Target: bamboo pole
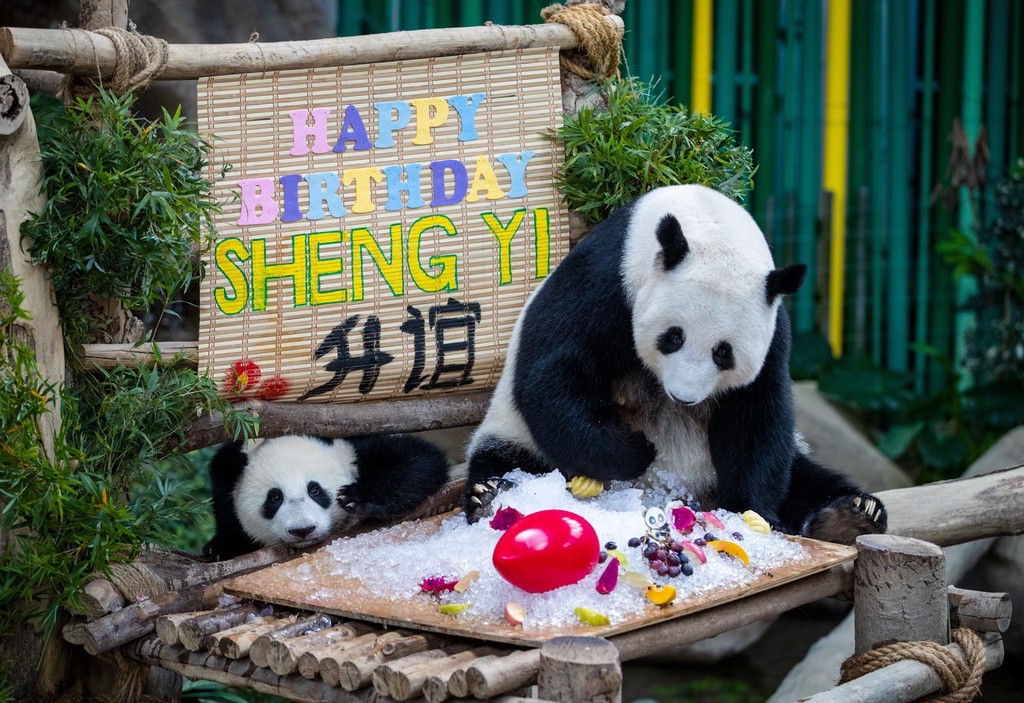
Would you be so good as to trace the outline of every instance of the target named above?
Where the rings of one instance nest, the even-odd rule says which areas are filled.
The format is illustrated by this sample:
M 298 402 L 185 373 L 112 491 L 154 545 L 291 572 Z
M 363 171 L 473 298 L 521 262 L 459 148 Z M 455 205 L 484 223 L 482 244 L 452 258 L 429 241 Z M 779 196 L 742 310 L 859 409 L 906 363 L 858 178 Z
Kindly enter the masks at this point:
M 165 80 L 194 79 L 201 77 L 253 72 L 265 72 L 404 60 L 489 51 L 500 51 L 539 47 L 580 48 L 580 43 L 571 30 L 557 22 L 537 25 L 465 27 L 394 32 L 385 34 L 286 42 L 223 44 L 169 44 L 167 65 L 155 78 Z M 110 39 L 94 33 L 75 29 L 41 29 L 0 27 L 0 53 L 12 68 L 54 70 L 88 78 L 108 78 L 113 74 L 116 58 L 114 44 Z M 605 18 L 621 35 L 625 29 L 619 16 L 609 15 Z

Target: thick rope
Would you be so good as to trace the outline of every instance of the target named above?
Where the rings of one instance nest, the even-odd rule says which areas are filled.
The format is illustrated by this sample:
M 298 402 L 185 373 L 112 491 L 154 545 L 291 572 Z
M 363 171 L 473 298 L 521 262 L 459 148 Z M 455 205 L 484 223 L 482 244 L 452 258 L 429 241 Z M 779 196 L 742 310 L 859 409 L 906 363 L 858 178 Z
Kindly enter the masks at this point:
M 939 676 L 942 682 L 942 693 L 923 700 L 923 703 L 969 703 L 979 694 L 981 681 L 985 668 L 985 658 L 984 645 L 979 636 L 968 628 L 957 628 L 953 633 L 953 639 L 964 651 L 966 661 L 941 645 L 928 641 L 904 642 L 885 645 L 851 657 L 842 664 L 840 684 L 845 683 L 864 675 L 906 659 L 915 660 L 930 666 Z
M 107 38 L 114 44 L 116 57 L 113 75 L 107 87 L 113 92 L 120 95 L 129 92 L 136 92 L 148 86 L 164 69 L 168 60 L 168 44 L 165 40 L 116 27 L 106 27 L 95 30 L 95 33 Z M 94 88 L 82 81 L 67 75 L 62 83 L 58 96 L 67 103 L 74 98 L 96 92 Z M 97 81 L 102 86 L 102 78 L 98 71 Z
M 547 22 L 561 23 L 570 29 L 579 41 L 594 70 L 570 58 L 563 52 L 559 55 L 562 68 L 588 80 L 617 76 L 621 49 L 621 38 L 613 26 L 603 18 L 611 12 L 605 6 L 594 3 L 584 3 L 570 6 L 555 4 L 545 7 L 541 12 L 541 17 Z

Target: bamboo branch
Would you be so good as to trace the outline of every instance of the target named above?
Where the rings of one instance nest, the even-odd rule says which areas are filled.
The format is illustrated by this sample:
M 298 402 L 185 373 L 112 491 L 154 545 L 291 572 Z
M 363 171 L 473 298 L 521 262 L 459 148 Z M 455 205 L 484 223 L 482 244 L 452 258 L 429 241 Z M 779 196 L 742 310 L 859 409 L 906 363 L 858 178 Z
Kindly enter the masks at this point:
M 580 48 L 580 43 L 571 30 L 557 22 L 538 25 L 467 27 L 394 32 L 386 34 L 286 42 L 223 44 L 169 44 L 167 66 L 154 78 L 165 80 L 194 79 L 207 76 L 327 67 L 538 47 Z M 0 27 L 0 54 L 14 69 L 49 69 L 84 77 L 108 79 L 114 72 L 116 54 L 113 42 L 102 35 L 75 29 L 41 29 Z M 609 15 L 605 19 L 621 34 L 625 28 L 620 17 Z
M 76 356 L 84 371 L 107 370 L 122 366 L 131 367 L 151 365 L 156 361 L 158 355 L 165 362 L 175 359 L 182 366 L 194 369 L 198 367 L 198 341 L 183 341 L 177 342 L 163 341 L 155 344 L 156 352 L 154 350 L 154 344 L 136 345 L 123 343 L 119 344 L 93 343 L 79 345 Z

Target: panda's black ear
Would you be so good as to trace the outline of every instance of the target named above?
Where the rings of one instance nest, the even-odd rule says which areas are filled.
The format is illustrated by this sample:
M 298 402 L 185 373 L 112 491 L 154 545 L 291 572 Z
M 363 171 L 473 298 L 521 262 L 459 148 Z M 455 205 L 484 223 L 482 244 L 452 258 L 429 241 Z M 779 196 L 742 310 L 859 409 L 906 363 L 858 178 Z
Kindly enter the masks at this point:
M 665 215 L 658 224 L 657 237 L 662 249 L 662 259 L 665 271 L 671 270 L 683 260 L 689 251 L 688 243 L 683 234 L 678 220 L 673 215 Z
M 771 271 L 767 276 L 766 287 L 767 302 L 770 306 L 778 296 L 784 294 L 793 294 L 800 288 L 806 276 L 807 268 L 805 264 L 791 264 L 780 269 Z

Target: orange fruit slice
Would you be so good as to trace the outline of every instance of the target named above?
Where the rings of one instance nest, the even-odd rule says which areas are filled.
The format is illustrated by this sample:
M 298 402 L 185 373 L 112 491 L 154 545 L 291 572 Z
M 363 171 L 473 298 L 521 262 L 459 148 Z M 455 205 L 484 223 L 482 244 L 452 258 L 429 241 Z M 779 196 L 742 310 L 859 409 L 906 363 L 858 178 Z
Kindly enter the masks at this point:
M 723 540 L 708 541 L 707 546 L 721 553 L 725 553 L 737 558 L 746 565 L 750 563 L 748 554 L 742 547 L 734 542 Z

